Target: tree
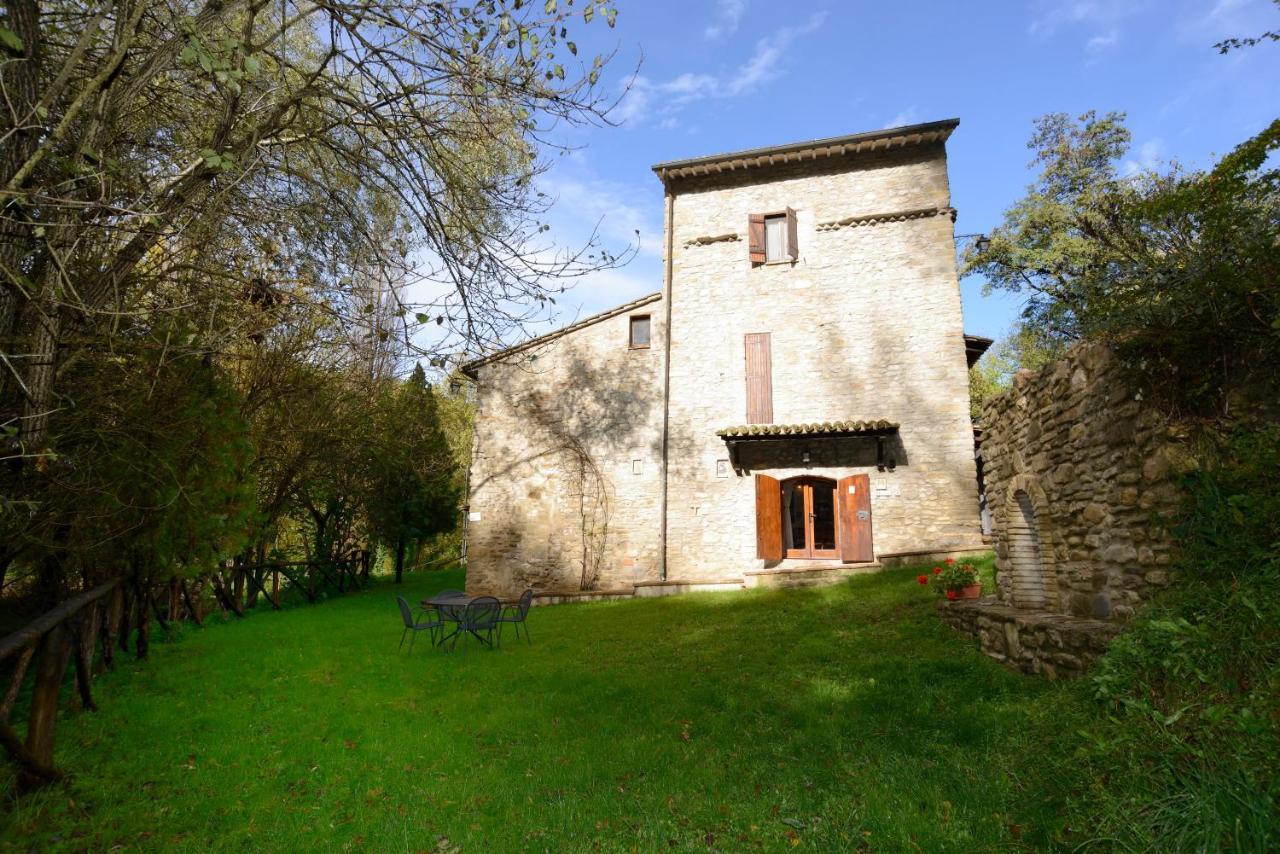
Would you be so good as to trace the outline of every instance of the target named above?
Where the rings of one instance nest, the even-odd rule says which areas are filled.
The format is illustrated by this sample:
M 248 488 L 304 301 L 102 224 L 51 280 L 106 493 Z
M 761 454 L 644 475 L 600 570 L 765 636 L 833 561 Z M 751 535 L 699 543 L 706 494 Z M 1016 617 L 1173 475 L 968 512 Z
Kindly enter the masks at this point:
M 430 357 L 495 346 L 545 310 L 566 279 L 626 260 L 593 240 L 577 250 L 555 250 L 542 223 L 549 201 L 535 190 L 548 130 L 559 123 L 604 121 L 608 104 L 597 87 L 607 57 L 579 58 L 569 27 L 616 17 L 611 2 L 398 3 L 382 0 L 265 3 L 260 0 L 111 0 L 90 6 L 65 0 L 7 0 L 0 24 L 0 424 L 6 442 L 0 480 L 0 572 L 19 560 L 70 587 L 85 564 L 123 569 L 94 555 L 104 541 L 123 552 L 130 541 L 158 572 L 197 557 L 159 549 L 146 524 L 79 536 L 78 514 L 101 499 L 129 508 L 150 506 L 134 493 L 134 473 L 166 460 L 165 429 L 189 437 L 181 376 L 195 389 L 217 386 L 228 407 L 206 424 L 208 449 L 249 442 L 238 486 L 255 494 L 240 539 L 207 533 L 193 503 L 188 533 L 213 545 L 199 560 L 213 564 L 239 549 L 262 549 L 284 526 L 311 525 L 318 549 L 349 549 L 369 519 L 364 490 L 373 407 L 406 356 L 425 349 Z M 174 508 L 193 495 L 180 470 L 163 487 L 176 489 Z M 111 436 L 93 436 L 93 417 L 110 416 Z M 411 306 L 404 296 L 414 286 L 433 297 Z M 75 477 L 47 476 L 69 462 L 79 467 Z M 427 347 L 417 333 L 424 325 L 440 332 Z
M 975 422 L 980 419 L 983 406 L 987 401 L 1011 388 L 1014 376 L 1022 369 L 1037 370 L 1052 361 L 1061 349 L 1051 341 L 1045 341 L 1034 328 L 1023 324 L 1017 324 L 1010 334 L 996 342 L 969 371 L 971 416 Z
M 401 582 L 407 550 L 430 537 L 450 531 L 456 526 L 459 509 L 459 495 L 455 464 L 448 441 L 440 426 L 434 392 L 427 383 L 422 367 L 416 365 L 412 375 L 385 393 L 378 409 L 379 426 L 378 441 L 372 448 L 367 502 L 371 534 L 390 548 L 394 556 L 396 582 Z
M 5 422 L 18 425 L 24 455 L 38 454 L 49 444 L 47 430 L 66 333 L 99 332 L 161 287 L 175 287 L 188 296 L 242 288 L 257 280 L 338 311 L 347 309 L 353 275 L 372 268 L 435 282 L 442 297 L 402 316 L 447 327 L 473 346 L 491 346 L 526 321 L 563 279 L 618 260 L 595 246 L 557 254 L 540 239 L 545 202 L 531 184 L 543 167 L 536 150 L 552 123 L 600 120 L 607 105 L 595 89 L 604 57 L 581 62 L 567 32 L 573 4 L 501 2 L 403 4 L 382 0 L 265 3 L 261 0 L 208 0 L 193 10 L 175 0 L 109 0 L 103 5 L 8 0 L 0 88 L 3 98 L 0 169 L 0 336 L 6 356 Z M 615 21 L 611 3 L 589 0 L 582 19 Z
M 1128 136 L 1117 114 L 1100 119 L 1088 112 L 1076 123 L 1059 113 L 1039 120 L 1031 144 L 1043 169 L 1038 182 L 1007 213 L 985 253 L 968 253 L 964 272 L 985 274 L 989 288 L 1031 294 L 1023 313 L 1024 323 L 1051 342 L 1066 343 L 1083 338 L 1109 341 L 1170 405 L 1208 417 L 1227 415 L 1239 393 L 1258 401 L 1266 399 L 1280 371 L 1280 210 L 1280 171 L 1267 160 L 1280 145 L 1280 119 L 1238 147 L 1208 171 L 1186 171 L 1178 166 L 1121 177 L 1116 166 L 1127 150 Z

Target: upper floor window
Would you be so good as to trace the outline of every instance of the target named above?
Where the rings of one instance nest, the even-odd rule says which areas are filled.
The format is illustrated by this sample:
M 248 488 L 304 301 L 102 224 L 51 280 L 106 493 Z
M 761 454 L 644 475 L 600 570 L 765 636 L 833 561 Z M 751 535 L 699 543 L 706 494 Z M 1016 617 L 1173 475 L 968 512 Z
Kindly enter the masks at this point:
M 634 349 L 644 349 L 650 347 L 651 319 L 650 315 L 634 315 L 630 317 L 629 338 L 629 348 Z
M 748 231 L 749 257 L 753 265 L 768 263 L 794 261 L 798 260 L 798 246 L 796 212 L 788 207 L 783 212 L 763 214 L 750 214 Z

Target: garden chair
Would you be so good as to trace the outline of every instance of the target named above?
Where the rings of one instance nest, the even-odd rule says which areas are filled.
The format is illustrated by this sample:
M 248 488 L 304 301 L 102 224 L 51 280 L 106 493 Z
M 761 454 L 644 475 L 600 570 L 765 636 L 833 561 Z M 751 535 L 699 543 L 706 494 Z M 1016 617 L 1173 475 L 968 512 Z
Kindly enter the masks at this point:
M 444 623 L 438 614 L 426 620 L 420 619 L 427 616 L 425 611 L 416 618 L 410 605 L 402 596 L 396 596 L 404 624 L 404 628 L 398 651 L 402 650 L 405 638 L 410 635 L 410 654 L 412 651 L 417 634 L 421 631 L 428 631 L 433 646 L 436 642 L 435 633 L 437 629 L 443 630 Z
M 501 643 L 502 624 L 512 623 L 518 639 L 521 636 L 521 631 L 523 627 L 525 643 L 530 643 L 527 626 L 526 618 L 531 605 L 534 593 L 532 589 L 526 589 L 515 605 L 509 605 L 504 608 L 499 618 L 499 647 Z
M 471 600 L 466 606 L 462 616 L 461 630 L 458 634 L 468 634 L 492 649 L 494 632 L 500 627 L 499 619 L 502 612 L 502 605 L 496 597 L 482 596 Z M 458 639 L 455 635 L 453 647 L 457 647 Z

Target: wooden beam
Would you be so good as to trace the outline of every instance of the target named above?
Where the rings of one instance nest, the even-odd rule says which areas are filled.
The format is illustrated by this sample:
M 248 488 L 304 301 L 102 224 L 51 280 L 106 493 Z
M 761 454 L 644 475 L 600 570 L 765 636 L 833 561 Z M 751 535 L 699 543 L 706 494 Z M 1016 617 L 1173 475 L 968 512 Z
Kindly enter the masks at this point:
M 121 579 L 116 578 L 90 590 L 74 596 L 17 631 L 0 640 L 0 662 L 37 642 L 43 635 L 88 605 L 103 597 L 117 586 Z

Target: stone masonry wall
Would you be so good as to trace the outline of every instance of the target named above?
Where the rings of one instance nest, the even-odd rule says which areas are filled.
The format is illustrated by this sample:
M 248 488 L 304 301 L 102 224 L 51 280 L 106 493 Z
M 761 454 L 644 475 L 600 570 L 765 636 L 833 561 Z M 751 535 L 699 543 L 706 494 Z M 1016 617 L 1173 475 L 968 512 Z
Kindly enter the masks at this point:
M 659 298 L 479 368 L 475 439 L 470 481 L 467 592 L 509 594 L 531 587 L 539 591 L 578 590 L 585 568 L 595 590 L 627 589 L 637 581 L 656 578 L 659 572 L 663 329 L 662 302 Z M 629 317 L 644 314 L 651 316 L 651 348 L 629 349 Z
M 939 611 L 943 621 L 955 629 L 976 638 L 980 647 L 988 656 L 1029 674 L 1037 674 L 1051 680 L 1079 676 L 1105 652 L 1111 640 L 1120 630 L 1120 625 L 1114 622 L 1029 611 L 1009 606 L 989 597 L 978 600 L 962 600 L 940 603 Z
M 966 365 L 944 147 L 940 143 L 819 166 L 811 163 L 739 177 L 680 182 L 675 186 L 673 279 L 668 572 L 671 579 L 711 579 L 763 566 L 756 556 L 753 471 L 783 478 L 805 473 L 835 478 L 866 472 L 871 480 L 875 554 L 928 549 L 942 551 L 981 544 Z M 902 425 L 890 445 L 897 464 L 893 471 L 877 471 L 874 441 L 808 444 L 756 452 L 744 477 L 726 470 L 727 451 L 715 430 L 746 421 L 744 334 L 771 332 L 774 423 L 884 418 Z M 799 261 L 751 267 L 747 255 L 747 215 L 787 209 L 797 210 Z M 850 217 L 925 210 L 930 212 L 870 224 L 835 224 Z M 698 238 L 732 236 L 713 243 Z
M 1106 345 L 1090 344 L 1077 347 L 1060 360 L 1035 373 L 1025 371 L 1016 376 L 1013 389 L 989 402 L 984 409 L 982 450 L 987 495 L 993 518 L 999 599 L 1007 605 L 1101 620 L 1123 620 L 1154 590 L 1168 583 L 1173 539 L 1160 521 L 1177 509 L 1179 497 L 1173 474 L 1183 456 L 1163 416 L 1145 405 Z M 1040 572 L 1037 584 L 1034 553 L 1038 544 Z

